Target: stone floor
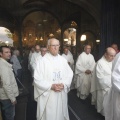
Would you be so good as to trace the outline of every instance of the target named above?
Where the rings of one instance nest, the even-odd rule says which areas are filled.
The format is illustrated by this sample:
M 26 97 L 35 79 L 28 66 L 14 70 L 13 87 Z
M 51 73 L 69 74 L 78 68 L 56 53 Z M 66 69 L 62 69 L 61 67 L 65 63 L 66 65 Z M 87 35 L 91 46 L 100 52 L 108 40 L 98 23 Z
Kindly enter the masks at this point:
M 104 117 L 97 113 L 97 112 L 94 106 L 90 105 L 90 100 L 89 98 L 85 100 L 80 100 L 82 99 L 77 98 L 76 94 L 76 90 L 71 90 L 68 95 L 68 104 L 69 112 L 70 120 L 104 120 Z M 28 100 L 27 111 L 27 120 L 36 120 L 36 107 L 37 105 L 35 101 L 32 98 Z
M 76 96 L 76 90 L 71 90 L 68 95 L 69 100 L 68 98 L 68 104 L 70 107 L 71 109 L 72 107 L 73 112 L 71 112 L 76 114 L 74 115 L 75 114 L 71 115 L 70 119 L 73 120 L 105 120 L 103 116 L 97 113 L 96 109 L 95 108 L 95 107 L 90 104 L 90 95 L 86 100 L 82 100 Z M 76 116 L 76 119 L 73 119 L 72 116 Z

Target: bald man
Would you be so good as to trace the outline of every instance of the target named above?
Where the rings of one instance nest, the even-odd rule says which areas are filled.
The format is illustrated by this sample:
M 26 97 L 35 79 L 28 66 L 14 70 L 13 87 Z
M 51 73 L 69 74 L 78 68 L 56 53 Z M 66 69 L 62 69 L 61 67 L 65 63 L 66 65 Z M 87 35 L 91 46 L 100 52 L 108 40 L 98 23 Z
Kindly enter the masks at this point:
M 112 83 L 112 86 L 108 93 L 106 95 L 104 99 L 103 106 L 104 104 L 105 116 L 105 120 L 120 120 L 120 53 L 118 53 L 115 58 L 113 62 L 112 71 L 111 79 Z
M 74 69 L 74 62 L 72 54 L 70 56 L 68 48 L 64 48 L 64 53 L 62 55 L 68 62 L 68 63 L 70 66 L 73 71 Z
M 92 77 L 92 73 L 95 65 L 95 61 L 93 56 L 94 55 L 90 54 L 91 50 L 91 46 L 90 45 L 86 45 L 84 48 L 84 52 L 81 53 L 78 58 L 76 64 L 75 72 L 75 76 L 76 80 L 75 81 L 75 86 L 77 90 L 77 96 L 81 98 L 82 99 L 86 99 L 88 96 L 90 92 L 91 81 Z
M 111 86 L 111 76 L 112 66 L 112 62 L 116 54 L 116 52 L 113 48 L 109 47 L 106 50 L 106 51 L 102 58 L 96 63 L 95 71 L 94 75 L 95 73 L 95 78 L 92 80 L 95 80 L 91 82 L 91 89 L 92 89 L 94 90 L 91 90 L 92 94 L 92 99 L 94 102 L 96 106 L 97 110 L 97 112 L 101 113 L 104 116 L 103 102 L 105 94 L 110 90 Z M 93 88 L 94 86 L 94 89 Z

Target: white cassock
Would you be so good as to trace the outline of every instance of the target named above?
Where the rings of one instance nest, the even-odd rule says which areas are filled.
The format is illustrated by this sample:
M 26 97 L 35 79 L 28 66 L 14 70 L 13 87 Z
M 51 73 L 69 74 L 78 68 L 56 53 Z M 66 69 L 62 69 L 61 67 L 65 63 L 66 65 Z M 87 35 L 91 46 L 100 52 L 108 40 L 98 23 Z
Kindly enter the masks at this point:
M 91 82 L 92 76 L 92 72 L 94 68 L 95 64 L 95 62 L 94 58 L 92 54 L 87 54 L 84 52 L 80 54 L 78 58 L 76 63 L 75 74 L 75 80 L 76 78 L 75 82 L 75 86 L 77 90 L 77 96 L 81 98 L 82 99 L 86 99 L 90 92 Z M 86 70 L 90 70 L 91 72 L 91 74 L 86 74 L 85 72 Z
M 29 63 L 30 62 L 32 55 L 33 53 L 35 53 L 30 51 L 28 59 Z
M 34 52 L 32 54 L 31 50 L 28 57 L 28 68 L 31 72 L 31 68 L 30 63 L 32 55 Z
M 53 56 L 49 53 L 46 53 L 44 57 L 38 62 L 37 63 L 34 74 L 34 97 L 37 102 L 37 120 L 69 120 L 68 110 L 67 101 L 67 93 L 69 92 L 72 79 L 73 75 L 73 73 L 67 62 L 61 55 Z M 60 92 L 55 92 L 52 90 L 51 89 L 52 84 L 54 84 L 55 83 L 63 83 L 64 85 L 64 89 Z
M 36 58 L 34 62 L 33 61 L 34 71 L 37 65 L 37 61 L 38 62 L 42 59 L 42 55 L 40 55 L 37 57 Z
M 95 77 L 96 78 L 92 79 L 91 83 L 91 87 L 92 101 L 93 99 L 92 103 L 94 102 L 95 105 L 97 109 L 97 112 L 102 114 L 104 117 L 104 111 L 103 104 L 104 98 L 107 92 L 110 90 L 111 86 L 111 76 L 112 66 L 112 62 L 108 62 L 105 58 L 104 56 L 96 63 L 95 72 Z
M 62 55 L 70 64 L 71 69 L 74 70 L 74 61 L 72 55 L 69 54 L 65 55 L 67 54 L 62 54 Z
M 36 53 L 38 52 L 34 52 L 31 57 L 30 64 L 32 73 L 32 77 L 34 74 L 34 70 L 36 65 L 36 61 L 38 57 L 42 57 L 40 52 Z
M 68 50 L 68 54 L 72 56 L 73 57 L 72 53 Z
M 112 74 L 111 81 L 112 79 L 112 86 L 110 90 L 107 95 L 106 95 L 103 103 L 105 112 L 105 120 L 120 120 L 120 53 L 118 53 L 115 58 L 113 63 Z

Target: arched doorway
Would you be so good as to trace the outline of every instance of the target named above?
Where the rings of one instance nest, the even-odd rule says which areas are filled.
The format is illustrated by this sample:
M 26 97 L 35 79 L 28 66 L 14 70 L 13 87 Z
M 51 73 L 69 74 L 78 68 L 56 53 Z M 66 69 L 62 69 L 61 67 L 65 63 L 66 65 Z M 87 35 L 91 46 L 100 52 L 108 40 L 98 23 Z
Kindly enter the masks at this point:
M 69 28 L 65 30 L 63 35 L 64 41 L 64 46 L 72 46 L 70 47 L 75 46 L 76 46 L 76 29 L 74 28 Z
M 71 52 L 76 60 L 76 51 L 77 53 L 76 48 L 76 39 L 77 27 L 77 23 L 75 21 L 71 20 L 72 21 L 68 21 L 63 25 L 62 29 L 63 27 L 62 31 L 63 29 L 63 35 L 62 33 L 63 37 L 63 48 L 66 47 L 68 47 Z
M 42 45 L 46 45 L 48 39 L 54 37 L 60 40 L 61 33 L 60 35 L 61 30 L 58 22 L 52 15 L 46 12 L 38 11 L 30 13 L 26 16 L 23 22 L 22 29 L 22 42 L 24 47 L 29 47 L 33 46 L 37 44 Z
M 89 31 L 85 31 L 85 33 L 84 31 L 80 37 L 81 51 L 83 51 L 84 46 L 87 44 L 91 45 L 92 49 L 92 51 L 91 51 L 97 61 L 99 53 L 99 42 L 101 42 L 97 40 L 97 37 L 93 32 Z M 87 38 L 84 39 L 81 37 L 85 36 Z

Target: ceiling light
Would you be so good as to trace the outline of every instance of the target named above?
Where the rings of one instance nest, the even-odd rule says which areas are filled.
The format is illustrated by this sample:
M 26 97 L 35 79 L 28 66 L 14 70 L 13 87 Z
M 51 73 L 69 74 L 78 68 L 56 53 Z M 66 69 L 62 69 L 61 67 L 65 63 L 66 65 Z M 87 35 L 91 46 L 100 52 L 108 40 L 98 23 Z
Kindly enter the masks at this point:
M 61 29 L 60 28 L 55 32 L 60 33 L 61 31 Z
M 40 41 L 43 41 L 43 39 L 44 38 L 40 37 Z
M 37 41 L 37 39 L 38 41 L 37 36 L 35 40 Z
M 51 33 L 48 35 L 51 37 L 55 36 Z
M 47 22 L 46 18 L 45 20 L 44 18 L 43 22 Z
M 43 24 L 39 23 L 38 26 L 41 26 Z

